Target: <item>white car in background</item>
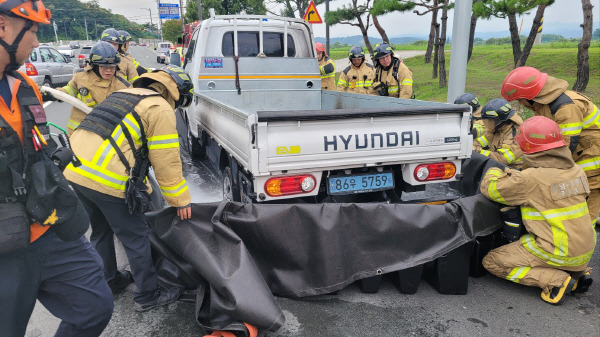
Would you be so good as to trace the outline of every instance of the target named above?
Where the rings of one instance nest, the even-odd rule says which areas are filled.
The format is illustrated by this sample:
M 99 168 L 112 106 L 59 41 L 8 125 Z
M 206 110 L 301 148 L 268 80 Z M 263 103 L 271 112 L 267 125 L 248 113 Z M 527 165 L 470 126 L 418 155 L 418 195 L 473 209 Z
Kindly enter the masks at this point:
M 76 53 L 76 51 L 69 46 L 59 46 L 55 48 L 62 54 L 69 57 L 70 58 L 74 58 Z
M 27 74 L 38 86 L 47 85 L 53 87 L 60 87 L 66 85 L 71 79 L 76 72 L 83 71 L 79 66 L 70 62 L 69 57 L 62 54 L 56 49 L 49 45 L 41 44 L 38 48 L 34 48 L 27 61 L 19 70 Z

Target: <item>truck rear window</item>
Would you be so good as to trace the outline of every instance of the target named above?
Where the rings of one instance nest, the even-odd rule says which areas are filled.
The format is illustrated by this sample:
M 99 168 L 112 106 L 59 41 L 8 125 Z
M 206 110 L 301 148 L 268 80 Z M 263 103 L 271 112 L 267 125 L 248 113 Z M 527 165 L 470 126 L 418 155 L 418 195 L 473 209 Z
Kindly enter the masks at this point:
M 239 41 L 238 44 L 238 49 L 239 57 L 254 57 L 258 55 L 259 51 L 259 32 L 248 32 L 246 31 L 237 33 Z M 283 33 L 269 32 L 263 32 L 263 51 L 267 57 L 284 57 L 283 48 Z M 234 56 L 234 36 L 233 32 L 228 32 L 224 34 L 222 44 L 222 50 L 223 56 Z M 289 57 L 294 57 L 296 52 L 293 38 L 289 35 L 287 35 L 287 51 Z

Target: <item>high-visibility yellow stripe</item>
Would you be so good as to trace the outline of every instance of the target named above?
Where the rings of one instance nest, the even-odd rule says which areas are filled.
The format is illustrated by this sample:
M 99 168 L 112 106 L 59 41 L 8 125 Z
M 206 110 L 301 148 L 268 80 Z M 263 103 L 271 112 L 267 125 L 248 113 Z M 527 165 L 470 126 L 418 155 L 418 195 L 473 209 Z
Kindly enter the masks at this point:
M 171 197 L 176 197 L 188 190 L 188 186 L 185 180 L 174 186 L 161 186 L 161 190 L 164 196 Z
M 589 171 L 593 170 L 598 169 L 600 168 L 600 157 L 596 157 L 588 159 L 575 162 L 581 166 L 584 171 Z
M 584 118 L 583 123 L 583 129 L 586 129 L 594 125 L 599 126 L 600 128 L 599 117 L 600 116 L 599 111 L 596 105 L 594 105 L 594 107 L 593 112 Z
M 328 73 L 330 74 L 322 75 L 321 76 L 322 80 L 323 78 L 327 78 L 334 77 L 335 75 L 335 73 Z
M 578 123 L 558 124 L 561 129 L 563 135 L 576 135 L 580 134 L 582 129 L 583 129 L 583 123 L 579 122 Z
M 70 164 L 65 168 L 75 173 L 88 178 L 101 184 L 118 190 L 125 191 L 125 184 L 127 180 L 127 176 L 122 176 L 101 168 L 94 164 L 83 159 L 79 158 L 82 164 L 81 166 L 76 167 Z
M 516 283 L 519 283 L 522 278 L 528 273 L 531 268 L 532 267 L 516 267 L 518 268 L 513 268 L 511 272 L 507 275 L 506 279 L 512 281 Z
M 308 79 L 312 78 L 315 79 L 319 76 L 311 75 L 240 75 L 239 78 L 242 79 L 293 79 L 297 78 Z M 237 78 L 233 75 L 215 75 L 209 74 L 211 75 L 199 75 L 197 79 L 234 79 Z
M 77 96 L 75 88 L 74 88 L 69 85 L 66 86 L 62 88 L 65 89 L 70 96 L 74 96 L 75 97 Z
M 177 134 L 167 134 L 169 135 L 164 135 L 152 137 L 148 138 L 148 148 L 152 150 L 152 149 L 156 149 L 175 148 L 179 147 L 179 138 Z
M 388 87 L 388 92 L 390 93 L 394 93 L 399 91 L 399 87 L 397 86 L 392 86 Z
M 481 136 L 476 139 L 483 148 L 484 146 L 484 148 L 489 146 L 489 142 L 485 136 Z
M 406 79 L 402 81 L 401 85 L 412 86 L 413 84 L 413 80 Z
M 558 266 L 578 266 L 589 262 L 592 256 L 594 249 L 586 253 L 573 257 L 557 256 L 543 250 L 535 243 L 535 239 L 533 235 L 529 234 L 526 234 L 521 237 L 521 242 L 524 247 L 531 253 L 537 257 L 543 260 L 547 263 L 551 265 Z M 594 245 L 596 242 L 596 235 L 594 230 Z
M 508 165 L 509 164 L 513 163 L 516 159 L 514 154 L 510 149 L 506 148 L 501 148 L 497 150 L 502 154 L 507 161 Z
M 480 154 L 485 155 L 483 156 L 489 157 L 491 155 L 491 151 L 487 150 L 480 150 Z
M 67 128 L 69 128 L 73 130 L 74 130 L 78 127 L 80 123 L 73 120 L 74 119 L 69 119 L 67 126 Z
M 498 178 L 502 175 L 502 171 L 496 168 L 488 170 L 488 171 L 486 175 L 491 175 L 490 180 L 490 184 L 488 187 L 488 193 L 492 199 L 493 200 L 500 203 L 504 204 L 508 204 L 507 203 L 497 190 L 497 182 Z

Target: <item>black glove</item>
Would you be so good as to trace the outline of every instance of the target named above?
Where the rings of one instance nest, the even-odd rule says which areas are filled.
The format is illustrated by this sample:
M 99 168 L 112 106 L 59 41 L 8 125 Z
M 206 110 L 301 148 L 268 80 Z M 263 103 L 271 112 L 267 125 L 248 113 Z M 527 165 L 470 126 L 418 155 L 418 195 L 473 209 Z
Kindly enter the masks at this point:
M 60 147 L 51 154 L 51 158 L 57 165 L 61 171 L 65 171 L 64 170 L 68 164 L 72 162 L 74 155 L 74 154 L 71 149 L 70 149 L 66 147 Z
M 520 207 L 504 207 L 500 210 L 502 219 L 504 221 L 504 225 L 501 230 L 502 237 L 509 242 L 513 242 L 519 239 L 522 235 L 526 233 L 521 216 Z
M 376 86 L 373 88 L 377 90 L 377 91 L 380 96 L 389 96 L 388 87 L 385 83 L 381 82 Z
M 51 93 L 47 92 L 41 92 L 42 100 L 44 102 L 53 101 L 57 101 L 57 100 Z

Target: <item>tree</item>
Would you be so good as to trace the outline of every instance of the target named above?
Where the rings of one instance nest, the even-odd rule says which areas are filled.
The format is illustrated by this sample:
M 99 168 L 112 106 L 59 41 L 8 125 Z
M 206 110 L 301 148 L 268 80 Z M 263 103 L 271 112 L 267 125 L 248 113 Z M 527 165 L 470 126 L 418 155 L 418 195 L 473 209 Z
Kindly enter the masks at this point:
M 390 42 L 388 37 L 384 29 L 380 24 L 376 15 L 372 13 L 371 13 L 373 24 L 378 31 L 383 41 L 384 42 L 389 44 Z M 373 7 L 378 1 L 382 1 L 380 0 L 374 0 L 373 3 Z
M 553 4 L 555 0 L 487 0 L 473 3 L 473 10 L 479 18 L 490 19 L 491 17 L 508 18 L 509 24 L 509 28 L 513 50 L 513 58 L 515 67 L 525 64 L 533 45 L 537 31 L 541 24 L 541 19 L 543 15 L 545 8 Z M 521 49 L 521 44 L 516 16 L 528 13 L 532 9 L 538 7 L 531 30 L 523 51 Z
M 163 31 L 163 38 L 168 41 L 175 43 L 177 42 L 178 38 L 182 37 L 183 32 L 182 31 L 181 24 L 181 20 L 168 20 L 163 23 L 162 29 Z
M 586 89 L 589 79 L 589 57 L 588 52 L 592 35 L 593 16 L 592 7 L 590 0 L 582 0 L 582 8 L 584 16 L 584 21 L 581 26 L 583 29 L 583 34 L 582 39 L 578 46 L 578 53 L 577 58 L 578 62 L 577 71 L 577 78 L 572 90 L 581 92 Z
M 271 14 L 294 18 L 295 17 L 302 19 L 310 3 L 310 0 L 267 0 L 268 3 L 283 5 L 283 9 L 278 13 L 267 11 Z M 315 5 L 319 5 L 325 2 L 325 0 L 314 0 Z
M 440 75 L 439 80 L 439 87 L 446 87 L 447 83 L 445 63 L 445 55 L 444 48 L 446 39 L 446 35 L 447 19 L 448 18 L 447 14 L 449 6 L 449 0 L 444 0 L 443 2 L 441 22 L 442 22 L 442 28 L 440 36 L 437 40 L 437 44 L 439 45 L 438 49 L 439 65 L 439 71 Z
M 593 40 L 600 39 L 600 28 L 597 29 L 593 32 L 592 37 Z
M 368 38 L 368 33 L 367 33 L 370 23 L 371 14 L 369 13 L 371 0 L 367 0 L 365 4 L 359 4 L 357 0 L 351 0 L 351 5 L 345 5 L 338 9 L 325 14 L 325 20 L 328 25 L 343 24 L 358 27 L 361 31 L 366 47 L 371 55 L 373 55 L 373 49 Z M 366 21 L 362 17 L 366 15 Z
M 209 18 L 209 9 L 214 7 L 216 15 L 251 14 L 264 15 L 267 11 L 263 0 L 202 0 L 202 15 L 204 19 Z M 194 0 L 187 1 L 186 12 L 184 16 L 184 22 L 187 23 L 193 22 L 198 20 L 198 11 L 197 2 Z

